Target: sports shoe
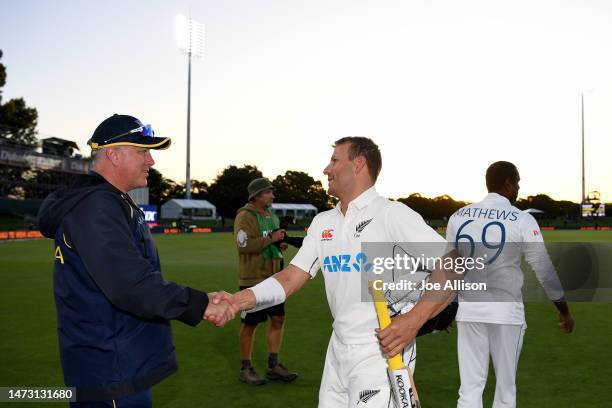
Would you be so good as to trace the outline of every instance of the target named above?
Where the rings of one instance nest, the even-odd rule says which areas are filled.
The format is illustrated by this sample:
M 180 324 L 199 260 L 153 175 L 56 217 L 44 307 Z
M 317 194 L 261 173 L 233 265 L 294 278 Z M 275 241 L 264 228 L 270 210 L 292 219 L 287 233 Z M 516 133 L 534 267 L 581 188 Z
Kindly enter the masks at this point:
M 266 380 L 260 377 L 257 373 L 252 366 L 245 368 L 241 369 L 239 377 L 241 381 L 249 385 L 262 385 L 266 383 Z
M 290 382 L 294 380 L 298 377 L 297 373 L 290 372 L 285 366 L 280 363 L 275 366 L 276 367 L 266 369 L 266 377 L 270 380 L 279 380 L 285 382 Z

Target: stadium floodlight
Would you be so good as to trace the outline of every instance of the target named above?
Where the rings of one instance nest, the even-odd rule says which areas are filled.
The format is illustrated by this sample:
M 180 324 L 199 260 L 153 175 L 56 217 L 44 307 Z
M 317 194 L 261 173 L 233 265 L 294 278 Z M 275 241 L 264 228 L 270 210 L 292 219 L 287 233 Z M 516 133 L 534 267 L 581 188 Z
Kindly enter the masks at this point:
M 585 203 L 586 199 L 585 190 L 585 156 L 584 123 L 584 93 L 581 93 L 581 124 L 582 146 L 582 189 L 581 204 Z
M 191 61 L 192 57 L 199 58 L 203 57 L 204 51 L 204 38 L 205 33 L 203 24 L 184 16 L 177 16 L 176 23 L 177 36 L 176 36 L 178 48 L 186 54 L 188 58 L 188 80 L 187 103 L 187 124 L 186 181 L 185 188 L 186 190 L 185 199 L 191 199 L 190 161 L 190 116 L 191 94 Z
M 587 197 L 585 183 L 585 93 L 590 93 L 594 91 L 594 88 L 589 88 L 585 91 L 581 92 L 581 135 L 582 165 L 582 180 L 581 203 L 585 203 L 587 201 Z

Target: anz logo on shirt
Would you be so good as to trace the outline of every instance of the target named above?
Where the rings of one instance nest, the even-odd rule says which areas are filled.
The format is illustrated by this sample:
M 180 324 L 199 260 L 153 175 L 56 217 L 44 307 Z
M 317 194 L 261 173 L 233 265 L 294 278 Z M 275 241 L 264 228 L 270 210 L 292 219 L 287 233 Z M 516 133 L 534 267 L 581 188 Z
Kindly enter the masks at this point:
M 372 264 L 367 262 L 367 257 L 363 252 L 359 252 L 353 258 L 351 254 L 341 254 L 334 256 L 326 256 L 323 261 L 323 267 L 324 271 L 333 273 L 338 272 L 369 272 L 372 267 Z

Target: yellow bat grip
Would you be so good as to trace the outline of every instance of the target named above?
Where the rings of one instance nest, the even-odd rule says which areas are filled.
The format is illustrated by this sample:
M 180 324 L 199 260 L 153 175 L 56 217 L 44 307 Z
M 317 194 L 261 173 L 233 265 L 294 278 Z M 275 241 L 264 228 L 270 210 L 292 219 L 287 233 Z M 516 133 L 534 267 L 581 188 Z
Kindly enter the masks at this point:
M 373 297 L 380 328 L 383 329 L 387 327 L 391 322 L 383 292 L 374 288 L 372 280 L 369 282 L 370 289 Z M 389 369 L 394 370 L 398 370 L 404 368 L 404 365 L 401 354 L 394 355 L 394 357 L 387 359 Z

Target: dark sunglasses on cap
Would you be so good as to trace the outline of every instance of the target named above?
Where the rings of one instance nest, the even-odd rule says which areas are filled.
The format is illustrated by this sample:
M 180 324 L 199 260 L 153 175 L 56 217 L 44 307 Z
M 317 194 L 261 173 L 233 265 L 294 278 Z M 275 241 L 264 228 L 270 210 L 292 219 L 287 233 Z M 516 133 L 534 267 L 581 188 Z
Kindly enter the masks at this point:
M 113 137 L 104 141 L 103 144 L 105 144 L 111 141 L 125 136 L 129 136 L 135 134 L 139 134 L 144 137 L 153 137 L 154 135 L 154 131 L 149 123 L 148 125 L 141 126 L 119 135 Z

